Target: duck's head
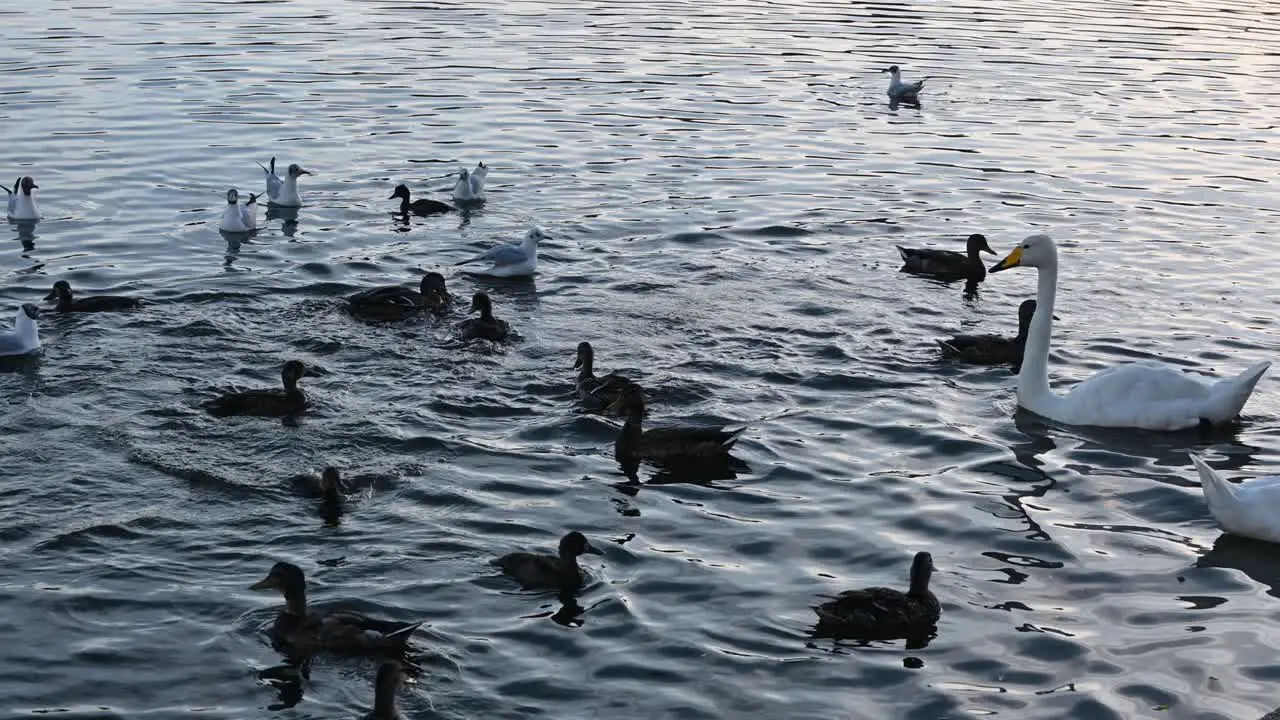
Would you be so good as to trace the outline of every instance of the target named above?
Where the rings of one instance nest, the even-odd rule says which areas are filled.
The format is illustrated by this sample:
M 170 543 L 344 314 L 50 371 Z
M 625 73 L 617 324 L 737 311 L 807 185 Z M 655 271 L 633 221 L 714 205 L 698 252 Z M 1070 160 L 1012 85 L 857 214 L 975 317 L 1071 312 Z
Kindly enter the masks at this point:
M 980 252 L 984 252 L 995 255 L 995 251 L 990 248 L 987 238 L 982 234 L 975 233 L 968 237 L 966 243 L 967 252 L 970 257 L 976 258 Z
M 32 176 L 25 176 L 20 179 L 21 180 L 17 183 L 22 193 L 29 195 L 33 189 L 39 189 Z
M 1038 234 L 1027 238 L 1010 252 L 1004 259 L 990 268 L 990 272 L 995 273 L 1011 268 L 1020 266 L 1040 268 L 1045 267 L 1055 267 L 1057 262 L 1056 245 L 1048 235 Z
M 408 187 L 404 184 L 399 184 L 394 189 L 392 194 L 389 199 L 406 198 L 406 199 L 410 197 L 410 193 Z
M 480 312 L 484 318 L 492 314 L 492 303 L 486 292 L 476 292 L 473 297 L 469 312 Z
M 227 202 L 230 205 L 237 205 L 239 196 L 237 190 L 233 188 L 228 190 L 226 194 Z
M 1033 318 L 1036 310 L 1037 304 L 1035 299 L 1029 299 L 1022 302 L 1019 307 L 1018 313 L 1020 334 L 1025 333 Z
M 308 175 L 313 174 L 295 163 L 289 165 L 287 171 L 289 177 L 294 178 L 300 177 L 302 175 Z
M 274 564 L 266 577 L 250 586 L 250 590 L 275 590 L 287 597 L 298 594 L 305 594 L 305 577 L 302 570 L 296 565 L 283 561 Z
M 38 318 L 40 311 L 39 307 L 37 305 L 30 303 L 23 303 L 20 309 L 21 313 L 31 320 L 33 321 Z
M 609 410 L 622 410 L 628 419 L 639 419 L 643 417 L 645 412 L 645 403 L 640 391 L 632 387 L 623 392 L 614 403 L 609 406 Z
M 390 661 L 382 663 L 378 670 L 375 681 L 375 711 L 370 717 L 382 719 L 396 717 L 394 712 L 395 696 L 402 684 L 406 679 L 406 675 L 400 663 L 395 661 Z
M 539 242 L 550 239 L 550 236 L 537 226 L 534 226 L 528 230 L 525 237 L 527 242 L 535 246 L 537 246 Z
M 911 567 L 910 578 L 910 589 L 909 594 L 922 595 L 928 591 L 928 586 L 931 575 L 934 570 L 931 554 L 923 551 L 916 554 Z
M 420 292 L 423 296 L 434 294 L 444 296 L 448 294 L 445 284 L 445 280 L 442 274 L 433 271 L 425 273 L 420 284 Z
M 54 284 L 50 293 L 44 299 L 46 302 L 56 300 L 60 301 L 65 298 L 72 298 L 72 291 L 68 282 L 64 280 L 57 280 Z
M 579 343 L 577 350 L 577 357 L 573 367 L 578 368 L 591 365 L 593 361 L 593 348 L 589 342 L 584 341 Z
M 283 365 L 282 372 L 282 381 L 286 388 L 291 388 L 296 387 L 297 382 L 307 373 L 307 367 L 301 360 L 289 360 Z
M 577 531 L 572 531 L 564 536 L 560 541 L 559 546 L 559 555 L 563 558 L 576 558 L 584 554 L 603 555 L 601 551 L 590 544 L 586 537 L 581 533 Z
M 325 496 L 336 496 L 340 494 L 343 484 L 339 472 L 335 467 L 329 466 L 322 471 L 320 485 L 321 489 Z

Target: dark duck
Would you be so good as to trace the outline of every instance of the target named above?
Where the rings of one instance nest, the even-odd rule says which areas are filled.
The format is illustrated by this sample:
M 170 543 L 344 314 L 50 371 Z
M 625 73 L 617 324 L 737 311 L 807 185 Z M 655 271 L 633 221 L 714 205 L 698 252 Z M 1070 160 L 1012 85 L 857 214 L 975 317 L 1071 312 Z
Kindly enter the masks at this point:
M 374 682 L 374 706 L 371 712 L 363 716 L 362 720 L 401 720 L 402 716 L 398 712 L 396 705 L 396 695 L 405 679 L 405 673 L 400 663 L 395 661 L 389 661 L 380 665 Z
M 262 389 L 227 393 L 203 404 L 204 409 L 212 415 L 219 417 L 242 415 L 247 416 L 274 417 L 295 415 L 304 411 L 307 405 L 307 399 L 304 393 L 298 386 L 298 382 L 307 372 L 305 364 L 297 360 L 288 360 L 282 368 L 282 389 Z
M 984 235 L 980 234 L 972 234 L 966 241 L 966 253 L 934 249 L 913 249 L 897 247 L 904 262 L 902 271 L 910 273 L 929 276 L 944 280 L 966 280 L 973 284 L 981 282 L 986 276 L 987 270 L 979 256 L 981 252 L 995 254 Z
M 1031 321 L 1036 310 L 1036 301 L 1029 299 L 1020 304 L 1018 314 L 1018 331 L 1016 336 L 1010 337 L 991 334 L 977 335 L 960 335 L 938 341 L 943 357 L 973 364 L 993 365 L 1006 363 L 1020 366 Z
M 626 419 L 615 445 L 615 458 L 626 467 L 634 466 L 643 460 L 661 464 L 671 464 L 680 462 L 725 460 L 746 428 L 732 430 L 715 427 L 671 426 L 648 429 L 642 428 L 645 406 L 641 392 L 633 389 L 623 393 L 612 407 L 621 409 Z
M 353 611 L 333 610 L 312 611 L 308 608 L 305 576 L 300 568 L 288 562 L 276 562 L 265 578 L 249 587 L 253 590 L 276 590 L 284 596 L 285 604 L 274 622 L 271 632 L 273 642 L 280 648 L 293 654 L 306 656 L 321 652 L 344 655 L 403 655 L 412 633 L 423 623 L 405 623 L 374 619 Z
M 484 339 L 494 341 L 500 341 L 506 338 L 511 330 L 507 322 L 494 317 L 490 298 L 485 292 L 476 292 L 473 297 L 469 312 L 473 313 L 480 312 L 479 318 L 469 318 L 459 323 L 457 328 L 464 339 Z
M 579 342 L 574 368 L 580 369 L 576 385 L 579 396 L 585 401 L 595 404 L 611 405 L 617 402 L 622 395 L 628 392 L 642 390 L 638 384 L 626 377 L 615 373 L 600 376 L 596 376 L 593 371 L 594 351 L 590 342 Z
M 411 201 L 409 188 L 404 184 L 398 184 L 389 199 L 401 199 L 399 213 L 404 214 L 411 213 L 420 216 L 445 213 L 455 211 L 455 207 L 442 202 L 430 199 L 419 199 Z
M 813 608 L 819 619 L 816 635 L 865 640 L 887 640 L 914 637 L 932 632 L 941 612 L 941 605 L 929 588 L 929 581 L 934 568 L 930 553 L 920 552 L 915 555 L 911 568 L 909 589 L 905 592 L 889 588 L 877 587 L 846 591 Z
M 80 298 L 75 298 L 69 283 L 64 280 L 58 280 L 54 284 L 50 293 L 46 296 L 45 301 L 56 301 L 55 311 L 59 313 L 99 312 L 123 310 L 139 307 L 142 303 L 139 299 L 121 296 L 95 296 Z
M 579 589 L 584 584 L 584 576 L 577 560 L 583 554 L 603 554 L 590 544 L 582 533 L 574 531 L 565 535 L 560 541 L 557 555 L 517 552 L 504 555 L 493 562 L 506 573 L 515 578 L 525 589 L 545 589 L 571 591 Z
M 453 299 L 445 287 L 445 278 L 439 272 L 427 272 L 422 278 L 417 290 L 401 286 L 380 286 L 351 295 L 347 300 L 352 313 L 371 319 L 384 320 L 402 320 L 423 311 L 438 315 L 446 313 Z

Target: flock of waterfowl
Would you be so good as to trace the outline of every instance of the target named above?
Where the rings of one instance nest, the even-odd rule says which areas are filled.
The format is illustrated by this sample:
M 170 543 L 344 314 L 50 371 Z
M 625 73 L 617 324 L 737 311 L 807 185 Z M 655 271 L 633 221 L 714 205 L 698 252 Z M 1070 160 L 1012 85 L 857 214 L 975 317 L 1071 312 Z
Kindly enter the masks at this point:
M 966 362 L 1015 366 L 1019 406 L 1063 424 L 1169 431 L 1226 423 L 1237 416 L 1270 363 L 1262 361 L 1237 376 L 1209 382 L 1163 364 L 1139 361 L 1106 368 L 1060 396 L 1049 389 L 1048 358 L 1059 269 L 1056 243 L 1045 234 L 1028 237 L 988 270 L 979 254 L 996 254 L 983 234 L 969 236 L 965 253 L 931 249 L 898 248 L 906 272 L 975 285 L 991 274 L 1022 266 L 1038 271 L 1037 297 L 1019 305 L 1017 336 L 958 336 L 938 341 L 942 356 Z M 406 650 L 419 623 L 394 623 L 343 610 L 317 610 L 308 606 L 304 571 L 291 563 L 277 562 L 252 589 L 277 591 L 285 600 L 271 628 L 272 643 L 294 661 L 319 653 L 374 656 L 386 659 L 376 675 L 373 719 L 397 718 L 394 696 L 401 683 Z M 665 467 L 690 467 L 724 461 L 746 428 L 671 426 L 644 429 L 645 391 L 635 381 L 615 373 L 595 375 L 593 345 L 581 341 L 576 350 L 578 398 L 593 411 L 621 414 L 625 420 L 615 442 L 615 457 L 633 479 L 636 466 L 645 462 Z M 923 637 L 933 633 L 942 607 L 928 586 L 934 567 L 929 552 L 915 554 L 906 592 L 878 587 L 846 591 L 814 607 L 818 635 L 863 641 Z M 1237 488 L 1193 456 L 1213 516 L 1230 532 L 1280 543 L 1280 513 L 1268 501 L 1280 495 L 1280 478 L 1267 478 Z M 494 559 L 494 565 L 526 588 L 572 593 L 585 583 L 578 558 L 601 552 L 575 530 L 564 535 L 555 554 L 516 552 Z M 417 288 L 383 286 L 361 291 L 346 299 L 352 315 L 371 321 L 400 321 L 422 313 L 444 318 L 455 309 L 442 274 L 428 271 Z M 211 416 L 295 417 L 307 411 L 309 400 L 299 384 L 309 370 L 300 360 L 288 360 L 281 369 L 281 388 L 229 392 L 202 403 Z M 265 194 L 269 205 L 294 208 L 304 205 L 297 183 L 311 172 L 293 163 L 282 178 L 276 175 L 275 157 L 264 167 L 265 190 L 241 204 L 239 191 L 231 188 L 218 227 L 224 234 L 250 234 L 257 231 L 258 198 Z M 456 206 L 433 199 L 412 199 L 408 186 L 398 185 L 390 199 L 400 201 L 399 213 L 426 215 L 452 212 L 468 204 L 483 202 L 489 168 L 482 162 L 473 170 L 461 169 L 451 194 Z M 537 269 L 537 244 L 548 236 L 535 226 L 519 244 L 503 245 L 457 264 L 488 263 L 480 273 L 501 277 L 531 276 Z M 118 311 L 138 307 L 143 301 L 121 296 L 76 297 L 66 280 L 58 280 L 45 300 L 59 313 Z M 468 314 L 479 313 L 454 325 L 460 338 L 502 342 L 511 331 L 508 323 L 494 316 L 491 298 L 482 291 L 472 296 Z M 11 333 L 0 335 L 0 356 L 18 356 L 40 351 L 37 304 L 22 304 Z M 7 216 L 15 222 L 40 220 L 34 178 L 23 175 L 8 189 Z M 325 469 L 316 488 L 327 504 L 341 505 L 346 488 L 336 468 Z M 893 65 L 888 93 L 892 102 L 915 102 L 924 82 L 903 83 L 898 67 Z

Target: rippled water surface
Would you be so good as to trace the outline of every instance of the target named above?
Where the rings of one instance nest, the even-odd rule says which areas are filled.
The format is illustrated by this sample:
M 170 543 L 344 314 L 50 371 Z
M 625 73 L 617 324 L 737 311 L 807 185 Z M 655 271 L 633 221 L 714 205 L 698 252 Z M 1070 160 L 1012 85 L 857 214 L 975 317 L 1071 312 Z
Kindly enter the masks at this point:
M 342 602 L 392 619 L 422 619 L 423 675 L 400 695 L 409 718 L 1256 718 L 1276 703 L 1280 568 L 1274 547 L 1219 537 L 1185 453 L 1200 451 L 1232 478 L 1267 473 L 1280 460 L 1280 375 L 1264 377 L 1238 428 L 1213 436 L 1082 431 L 1017 413 L 1010 371 L 939 363 L 933 339 L 961 330 L 1010 331 L 1020 301 L 1035 292 L 1033 270 L 991 276 L 978 293 L 900 273 L 895 244 L 959 248 L 968 233 L 985 232 L 999 253 L 1036 231 L 1056 237 L 1064 267 L 1051 372 L 1064 384 L 1115 361 L 1156 356 L 1215 374 L 1277 357 L 1274 236 L 1280 28 L 1269 2 L 1056 3 L 514 2 L 488 4 L 339 1 L 12 3 L 1 13 L 0 178 L 35 175 L 45 216 L 33 231 L 10 225 L 0 256 L 2 319 L 64 277 L 82 293 L 125 292 L 153 301 L 139 312 L 43 318 L 44 356 L 2 368 L 0 422 L 0 714 L 90 717 L 354 717 L 370 704 L 373 663 L 321 660 L 297 693 L 258 675 L 282 660 L 263 638 L 279 600 L 246 589 L 280 558 L 304 567 L 314 600 Z M 653 391 L 652 421 L 753 422 L 736 452 L 748 469 L 703 483 L 641 471 L 642 486 L 628 485 L 611 455 L 618 424 L 576 406 L 571 365 L 580 340 L 596 345 L 598 370 L 625 369 Z M 933 551 L 944 617 L 927 648 L 811 639 L 817 596 L 868 584 L 904 585 L 912 552 Z M 368 326 L 345 313 L 341 298 L 367 285 L 406 282 L 438 268 L 461 297 L 485 288 L 520 336 L 504 346 L 461 344 L 437 321 Z M 575 608 L 497 577 L 487 560 L 512 548 L 551 549 L 565 530 L 580 529 L 604 549 Z M 211 419 L 198 406 L 224 386 L 273 385 L 287 357 L 311 363 L 313 411 L 299 423 Z M 308 166 L 297 220 L 273 215 L 250 242 L 229 242 L 216 230 L 226 188 L 261 189 L 260 160 Z M 447 198 L 451 172 L 482 160 L 491 166 L 488 205 L 474 213 L 397 222 L 387 195 L 402 180 L 423 197 Z M 452 264 L 535 223 L 548 230 L 535 283 L 487 282 Z M 288 480 L 333 463 L 362 487 L 334 526 Z M 888 108 L 880 67 L 929 78 L 923 108 Z

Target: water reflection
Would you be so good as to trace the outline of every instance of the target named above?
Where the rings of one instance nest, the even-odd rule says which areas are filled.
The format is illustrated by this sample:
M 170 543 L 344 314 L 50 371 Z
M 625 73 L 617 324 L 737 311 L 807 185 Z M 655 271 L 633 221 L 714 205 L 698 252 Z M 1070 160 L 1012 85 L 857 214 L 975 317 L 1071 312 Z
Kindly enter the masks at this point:
M 17 232 L 17 238 L 21 244 L 24 252 L 32 252 L 35 248 L 35 229 L 40 220 L 10 220 L 10 222 L 15 228 Z
M 1197 560 L 1196 567 L 1207 568 L 1226 568 L 1240 571 L 1258 583 L 1267 587 L 1267 594 L 1280 599 L 1280 545 L 1224 533 L 1216 539 L 1211 549 Z

